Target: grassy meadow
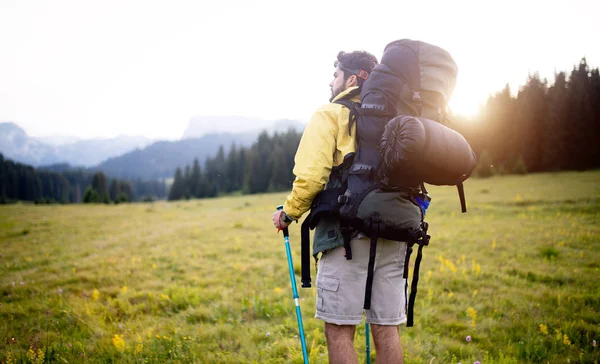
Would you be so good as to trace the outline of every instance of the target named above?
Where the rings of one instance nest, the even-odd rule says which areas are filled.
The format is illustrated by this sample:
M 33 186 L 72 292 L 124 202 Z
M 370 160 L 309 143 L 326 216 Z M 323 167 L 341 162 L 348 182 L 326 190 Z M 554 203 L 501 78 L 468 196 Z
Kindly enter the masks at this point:
M 0 206 L 0 362 L 129 363 L 301 363 L 302 359 L 282 234 L 277 234 L 270 221 L 271 211 L 286 198 L 284 193 L 196 200 L 112 205 L 64 205 L 40 206 L 21 204 Z M 427 216 L 432 237 L 430 246 L 425 247 L 415 311 L 415 328 L 400 327 L 406 363 L 595 363 L 600 362 L 600 171 L 469 179 L 465 185 L 468 213 L 462 215 L 455 187 L 431 187 L 432 203 Z M 310 359 L 315 363 L 328 362 L 322 322 L 315 319 L 315 287 L 299 290 Z M 290 233 L 298 284 L 300 279 L 300 226 L 293 224 Z M 365 362 L 364 324 L 357 329 L 355 344 L 361 362 Z

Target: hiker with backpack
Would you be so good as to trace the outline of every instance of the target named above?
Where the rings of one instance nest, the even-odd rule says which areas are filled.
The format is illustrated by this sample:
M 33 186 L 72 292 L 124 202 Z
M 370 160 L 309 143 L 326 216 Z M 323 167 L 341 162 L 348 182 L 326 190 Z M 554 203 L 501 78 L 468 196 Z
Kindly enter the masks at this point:
M 279 229 L 284 228 L 311 209 L 302 226 L 302 287 L 310 287 L 310 262 L 309 229 L 315 229 L 311 254 L 318 259 L 316 317 L 324 321 L 330 363 L 358 363 L 353 343 L 356 324 L 360 324 L 364 312 L 372 330 L 378 363 L 403 363 L 403 357 L 398 328 L 403 322 L 412 327 L 414 306 L 422 248 L 429 243 L 428 227 L 424 218 L 430 199 L 424 184 L 457 185 L 465 211 L 462 183 L 470 174 L 475 165 L 475 156 L 468 144 L 460 134 L 444 126 L 446 105 L 455 85 L 457 68 L 449 54 L 441 48 L 423 42 L 400 40 L 387 45 L 379 65 L 375 57 L 365 52 L 340 53 L 335 64 L 331 103 L 317 109 L 305 129 L 296 154 L 294 172 L 296 178 L 282 210 L 273 213 L 273 223 Z M 414 244 L 419 246 L 408 300 L 408 264 Z

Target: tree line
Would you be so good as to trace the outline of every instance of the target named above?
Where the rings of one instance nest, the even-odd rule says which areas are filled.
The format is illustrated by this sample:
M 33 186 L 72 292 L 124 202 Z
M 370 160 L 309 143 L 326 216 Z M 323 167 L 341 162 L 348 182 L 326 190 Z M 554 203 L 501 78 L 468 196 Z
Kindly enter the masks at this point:
M 508 87 L 489 98 L 474 122 L 459 116 L 450 116 L 452 121 L 448 126 L 462 133 L 477 153 L 479 162 L 474 175 L 484 177 L 496 174 L 589 169 L 600 167 L 600 144 L 598 140 L 600 121 L 600 76 L 598 68 L 591 69 L 584 58 L 570 73 L 558 72 L 553 83 L 540 79 L 537 74 L 531 75 L 514 97 Z M 196 197 L 211 197 L 236 191 L 243 193 L 256 193 L 289 190 L 294 178 L 292 172 L 295 154 L 301 134 L 291 131 L 285 134 L 276 134 L 271 137 L 264 131 L 250 148 L 237 148 L 233 144 L 226 157 L 222 145 L 216 157 L 207 159 L 203 169 L 196 159 L 191 167 L 177 168 L 169 194 L 169 200 Z
M 471 144 L 479 156 L 477 175 L 488 176 L 493 174 L 592 169 L 600 167 L 600 144 L 598 139 L 600 134 L 600 74 L 598 68 L 591 69 L 584 58 L 570 73 L 558 72 L 553 83 L 540 79 L 537 74 L 531 75 L 524 86 L 519 89 L 514 98 L 508 86 L 488 99 L 476 122 L 457 121 L 455 126 Z
M 176 169 L 174 179 L 168 196 L 169 200 L 175 200 L 191 198 L 213 197 L 222 194 L 237 192 L 252 194 L 266 192 L 279 191 L 291 188 L 294 177 L 292 171 L 294 163 L 294 156 L 301 137 L 300 133 L 291 129 L 284 133 L 275 133 L 272 137 L 266 132 L 262 132 L 251 147 L 238 147 L 233 143 L 226 155 L 222 144 L 214 158 L 207 158 L 202 167 L 197 159 L 191 165 Z
M 106 177 L 103 172 L 99 171 L 92 173 L 82 170 L 68 170 L 57 172 L 36 169 L 31 166 L 7 160 L 0 153 L 0 203 L 8 203 L 16 201 L 29 201 L 37 203 L 106 203 L 115 202 L 115 203 L 162 198 L 166 197 L 166 189 L 163 181 L 128 181 Z

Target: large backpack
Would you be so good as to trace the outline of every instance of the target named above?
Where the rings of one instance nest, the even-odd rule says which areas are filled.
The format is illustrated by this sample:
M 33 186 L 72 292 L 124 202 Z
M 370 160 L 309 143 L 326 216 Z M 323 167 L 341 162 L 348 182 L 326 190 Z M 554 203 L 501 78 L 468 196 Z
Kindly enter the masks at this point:
M 469 177 L 476 164 L 476 157 L 466 140 L 457 132 L 442 124 L 446 119 L 446 102 L 450 97 L 456 82 L 457 67 L 449 53 L 439 47 L 419 41 L 404 39 L 387 44 L 380 64 L 376 66 L 360 89 L 360 104 L 349 100 L 353 95 L 337 102 L 350 109 L 349 131 L 356 122 L 357 149 L 355 155 L 347 155 L 340 169 L 342 188 L 324 189 L 313 202 L 310 213 L 302 227 L 302 287 L 310 287 L 310 255 L 309 228 L 313 229 L 324 215 L 339 216 L 347 259 L 352 259 L 350 240 L 359 232 L 371 237 L 371 244 L 364 304 L 364 309 L 370 309 L 372 281 L 377 238 L 408 242 L 404 276 L 407 283 L 404 290 L 408 291 L 408 265 L 414 244 L 419 245 L 407 307 L 407 326 L 413 326 L 413 311 L 423 247 L 429 244 L 428 225 L 424 220 L 425 212 L 430 201 L 424 183 L 435 185 L 454 185 L 458 187 L 462 210 L 466 212 L 462 182 Z

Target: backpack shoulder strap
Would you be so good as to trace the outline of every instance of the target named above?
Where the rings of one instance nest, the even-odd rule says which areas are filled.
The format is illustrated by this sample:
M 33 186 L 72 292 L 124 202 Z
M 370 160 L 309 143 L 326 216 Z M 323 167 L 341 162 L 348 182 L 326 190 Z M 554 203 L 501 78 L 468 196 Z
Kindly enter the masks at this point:
M 349 135 L 353 135 L 351 133 L 352 127 L 356 121 L 357 115 L 358 117 L 358 113 L 357 109 L 360 108 L 360 103 L 347 100 L 343 99 L 345 100 L 338 100 L 334 102 L 341 105 L 342 105 L 349 109 L 350 113 L 349 112 L 348 127 L 348 131 Z
M 351 133 L 352 127 L 355 122 L 358 115 L 358 111 L 357 111 L 360 107 L 360 103 L 352 101 L 351 99 L 356 96 L 360 95 L 361 87 L 358 88 L 351 91 L 341 99 L 335 101 L 333 102 L 346 107 L 350 110 L 348 125 L 348 131 L 349 135 L 353 135 Z

